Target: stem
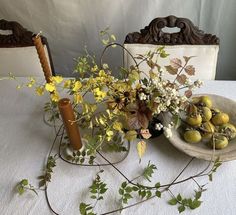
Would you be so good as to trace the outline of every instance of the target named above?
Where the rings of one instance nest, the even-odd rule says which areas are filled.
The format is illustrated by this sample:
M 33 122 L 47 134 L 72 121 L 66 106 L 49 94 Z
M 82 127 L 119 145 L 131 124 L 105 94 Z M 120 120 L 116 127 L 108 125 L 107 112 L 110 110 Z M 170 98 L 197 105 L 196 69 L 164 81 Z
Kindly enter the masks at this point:
M 187 64 L 187 61 L 185 64 L 181 69 L 174 80 L 173 82 L 174 84 L 176 80 L 179 75 L 180 75 Z

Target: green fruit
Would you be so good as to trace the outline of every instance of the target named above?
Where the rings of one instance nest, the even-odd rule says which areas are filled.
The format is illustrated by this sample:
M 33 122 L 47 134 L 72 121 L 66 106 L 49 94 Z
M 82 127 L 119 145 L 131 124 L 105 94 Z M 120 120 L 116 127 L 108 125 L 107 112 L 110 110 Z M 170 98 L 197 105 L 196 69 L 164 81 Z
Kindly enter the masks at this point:
M 229 118 L 228 114 L 224 113 L 219 113 L 215 115 L 212 119 L 212 123 L 215 125 L 221 125 L 225 124 L 229 122 Z
M 186 121 L 189 125 L 194 126 L 200 126 L 202 122 L 202 118 L 200 114 L 195 115 L 197 116 L 187 116 Z
M 228 140 L 225 136 L 221 135 L 218 135 L 214 137 L 211 142 L 211 145 L 214 149 L 214 145 L 213 140 L 215 143 L 215 148 L 217 149 L 221 149 L 225 148 L 228 144 Z
M 217 108 L 211 108 L 212 114 L 214 116 L 219 113 L 222 112 Z
M 210 108 L 206 107 L 202 107 L 201 110 L 202 121 L 204 122 L 209 121 L 212 117 L 212 113 Z
M 212 101 L 210 97 L 208 96 L 201 96 L 200 103 L 201 103 L 205 106 L 209 108 L 213 107 L 212 106 Z
M 225 123 L 227 124 L 224 124 L 219 127 L 219 131 L 220 133 L 224 133 L 228 138 L 230 140 L 235 138 L 236 136 L 236 129 L 234 125 L 229 123 Z
M 191 101 L 193 104 L 198 104 L 200 102 L 201 98 L 202 97 L 193 97 Z
M 204 139 L 208 139 L 211 138 L 215 130 L 215 128 L 213 124 L 211 122 L 207 121 L 208 122 L 204 122 L 201 127 L 202 127 L 203 131 L 201 132 L 202 136 Z
M 201 135 L 199 131 L 195 130 L 189 130 L 185 132 L 184 135 L 184 140 L 189 143 L 196 143 L 201 141 Z

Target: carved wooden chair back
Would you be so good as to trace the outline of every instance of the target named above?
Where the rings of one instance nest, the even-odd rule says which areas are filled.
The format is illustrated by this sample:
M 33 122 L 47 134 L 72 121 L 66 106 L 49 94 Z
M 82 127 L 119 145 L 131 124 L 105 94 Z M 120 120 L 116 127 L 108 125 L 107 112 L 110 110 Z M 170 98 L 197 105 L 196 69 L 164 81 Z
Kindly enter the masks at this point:
M 184 18 L 178 18 L 174 16 L 170 16 L 162 18 L 157 18 L 151 21 L 151 23 L 139 32 L 134 32 L 127 35 L 125 39 L 124 46 L 133 56 L 137 56 L 137 54 L 146 54 L 149 50 L 154 51 L 157 47 L 165 45 L 166 52 L 171 55 L 166 59 L 160 58 L 158 62 L 160 66 L 168 65 L 171 58 L 183 58 L 183 56 L 197 56 L 191 59 L 191 64 L 195 66 L 196 71 L 195 75 L 192 79 L 212 80 L 215 79 L 217 62 L 219 47 L 219 39 L 215 35 L 207 34 L 200 30 L 188 19 Z M 127 68 L 134 64 L 132 57 L 128 53 L 124 51 L 124 66 Z M 171 28 L 178 28 L 181 30 L 179 32 L 171 33 L 167 33 L 162 30 L 166 27 Z M 148 72 L 150 69 L 147 64 L 141 64 L 140 69 L 148 74 Z M 165 71 L 164 73 L 164 77 L 171 80 L 173 77 Z
M 32 40 L 33 33 L 22 27 L 19 23 L 11 21 L 7 21 L 2 19 L 0 22 L 0 76 L 6 76 L 10 73 L 17 77 L 25 76 L 29 76 L 40 77 L 44 75 L 37 52 Z M 51 55 L 48 43 L 46 38 L 42 36 L 42 40 L 48 61 L 53 75 L 55 74 Z

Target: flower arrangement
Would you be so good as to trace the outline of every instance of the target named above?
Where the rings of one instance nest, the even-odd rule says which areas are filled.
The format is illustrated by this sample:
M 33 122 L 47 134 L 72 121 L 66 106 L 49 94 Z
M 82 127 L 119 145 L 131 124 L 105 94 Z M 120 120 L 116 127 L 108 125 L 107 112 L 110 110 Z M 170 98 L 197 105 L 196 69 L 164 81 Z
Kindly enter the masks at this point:
M 189 77 L 195 75 L 195 68 L 188 63 L 192 57 L 183 57 L 184 64 L 179 58 L 170 59 L 170 65 L 166 65 L 165 68 L 161 68 L 158 63 L 158 58 L 164 58 L 169 57 L 163 46 L 152 52 L 148 52 L 147 54 L 134 57 L 135 65 L 130 68 L 122 68 L 122 75 L 120 79 L 116 78 L 107 64 L 97 65 L 94 57 L 88 54 L 78 59 L 74 72 L 79 75 L 77 78 L 69 79 L 64 79 L 60 76 L 51 77 L 51 82 L 43 85 L 38 85 L 32 77 L 26 86 L 31 87 L 35 86 L 35 90 L 38 95 L 43 95 L 45 91 L 50 92 L 51 100 L 51 104 L 48 103 L 45 110 L 49 111 L 53 108 L 51 120 L 55 116 L 59 117 L 56 104 L 60 98 L 61 91 L 66 91 L 73 101 L 73 107 L 76 114 L 76 122 L 81 128 L 86 127 L 90 129 L 90 133 L 85 138 L 93 139 L 96 145 L 90 148 L 94 152 L 104 146 L 105 143 L 109 145 L 117 135 L 123 135 L 126 140 L 131 141 L 137 138 L 142 138 L 147 139 L 154 135 L 149 128 L 150 123 L 164 112 L 169 112 L 174 115 L 173 122 L 164 127 L 160 122 L 154 124 L 154 130 L 163 130 L 166 137 L 171 137 L 171 128 L 176 123 L 174 120 L 183 109 L 194 88 L 201 86 L 202 82 L 198 80 L 191 84 Z M 146 63 L 150 68 L 147 74 L 139 69 L 140 63 Z M 142 139 L 137 145 L 140 158 L 145 151 L 140 152 L 140 147 L 144 148 L 145 143 Z M 166 72 L 174 76 L 174 81 L 166 80 L 163 75 Z M 107 45 L 111 46 L 118 45 L 113 42 Z M 98 109 L 103 103 L 103 110 Z
M 65 157 L 61 154 L 61 148 L 63 148 L 62 139 L 67 139 L 63 132 L 61 133 L 62 126 L 58 129 L 56 138 L 60 137 L 60 141 L 58 154 L 49 153 L 44 175 L 39 176 L 39 188 L 31 185 L 27 179 L 21 180 L 17 185 L 18 194 L 23 194 L 27 189 L 37 193 L 37 190 L 44 186 L 45 193 L 47 197 L 47 189 L 57 159 L 61 159 L 66 162 L 78 165 L 87 165 L 99 167 L 99 171 L 89 189 L 94 204 L 81 202 L 80 207 L 80 213 L 83 215 L 95 215 L 94 209 L 108 189 L 107 185 L 101 178 L 102 171 L 100 168 L 104 165 L 110 165 L 126 180 L 121 183 L 119 190 L 122 207 L 103 214 L 110 214 L 134 206 L 155 197 L 161 198 L 163 192 L 168 191 L 172 197 L 168 203 L 171 205 L 178 205 L 178 210 L 181 214 L 186 208 L 195 209 L 201 205 L 200 197 L 205 190 L 205 185 L 201 185 L 197 182 L 197 178 L 203 176 L 209 176 L 209 180 L 212 180 L 212 175 L 222 163 L 217 159 L 212 165 L 211 160 L 205 170 L 186 178 L 180 180 L 179 178 L 193 160 L 193 158 L 172 182 L 165 184 L 158 182 L 151 186 L 141 184 L 134 182 L 137 178 L 142 177 L 150 182 L 150 179 L 156 169 L 156 165 L 149 163 L 141 175 L 131 180 L 101 153 L 101 150 L 108 149 L 112 151 L 121 152 L 130 150 L 123 145 L 126 139 L 129 143 L 138 138 L 137 151 L 140 158 L 144 155 L 146 148 L 146 143 L 144 139 L 148 139 L 157 134 L 154 133 L 163 130 L 166 137 L 172 137 L 171 128 L 179 125 L 179 113 L 188 106 L 190 98 L 194 89 L 201 86 L 202 82 L 199 80 L 192 82 L 188 78 L 195 75 L 195 70 L 194 66 L 189 64 L 192 57 L 183 56 L 183 59 L 175 58 L 170 60 L 170 64 L 162 68 L 158 63 L 158 58 L 165 58 L 169 56 L 164 47 L 159 47 L 155 51 L 146 53 L 145 55 L 132 56 L 135 64 L 129 68 L 121 68 L 120 73 L 120 77 L 116 78 L 112 73 L 111 68 L 100 59 L 100 64 L 96 63 L 96 59 L 86 51 L 85 55 L 77 59 L 76 63 L 75 72 L 76 78 L 69 79 L 58 76 L 51 77 L 47 83 L 43 84 L 38 83 L 34 78 L 29 78 L 29 82 L 25 84 L 21 84 L 16 88 L 20 88 L 24 86 L 35 89 L 36 94 L 40 96 L 46 92 L 50 92 L 50 101 L 45 104 L 45 112 L 49 113 L 49 121 L 55 123 L 56 120 L 60 120 L 60 114 L 58 108 L 58 102 L 62 93 L 66 92 L 67 97 L 72 100 L 72 104 L 76 117 L 71 123 L 77 123 L 81 129 L 85 129 L 83 138 L 87 140 L 87 144 L 85 150 L 81 151 L 74 151 L 72 155 Z M 193 180 L 198 187 L 193 198 L 186 198 L 180 194 L 176 196 L 171 192 L 170 187 L 189 180 Z M 107 33 L 107 31 L 102 31 L 101 35 L 107 38 L 102 40 L 106 46 L 103 53 L 110 47 L 120 46 L 125 49 L 123 46 L 115 42 L 115 36 Z M 161 121 L 157 120 L 164 112 L 170 112 L 173 116 L 172 120 L 168 125 L 164 126 Z M 141 198 L 141 201 L 128 206 L 125 206 L 135 193 Z M 105 160 L 108 164 L 98 164 L 95 160 L 97 154 Z M 141 63 L 145 63 L 149 66 L 149 70 L 146 74 L 140 68 Z M 173 81 L 164 78 L 165 71 L 173 76 Z M 49 198 L 46 197 L 49 207 L 54 214 L 57 214 L 51 206 Z

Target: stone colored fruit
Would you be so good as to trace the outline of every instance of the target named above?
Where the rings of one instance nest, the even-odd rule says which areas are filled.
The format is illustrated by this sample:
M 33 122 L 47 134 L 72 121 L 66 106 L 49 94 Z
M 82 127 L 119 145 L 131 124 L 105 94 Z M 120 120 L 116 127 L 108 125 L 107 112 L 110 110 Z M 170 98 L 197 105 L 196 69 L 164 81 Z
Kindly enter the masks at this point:
M 212 138 L 211 145 L 214 149 L 214 145 L 213 141 L 216 141 L 215 142 L 215 148 L 217 149 L 221 149 L 225 148 L 228 144 L 228 140 L 225 136 L 221 135 L 216 135 L 218 136 L 215 136 L 214 140 Z
M 212 106 L 212 101 L 210 97 L 208 96 L 201 96 L 201 98 L 200 103 L 201 103 L 205 106 L 209 108 L 213 107 Z
M 202 138 L 207 139 L 211 138 L 215 130 L 215 128 L 213 124 L 209 121 L 205 122 L 202 124 L 203 131 L 201 132 L 202 136 Z
M 209 121 L 212 117 L 212 113 L 210 108 L 206 107 L 202 107 L 201 109 L 202 113 L 201 114 L 203 123 L 204 122 Z
M 225 124 L 229 122 L 229 118 L 228 114 L 224 113 L 219 113 L 215 115 L 212 119 L 212 123 L 215 125 L 221 125 Z
M 219 128 L 219 132 L 222 133 L 226 134 L 229 140 L 234 139 L 236 136 L 236 129 L 234 125 L 229 123 L 228 123 L 221 125 Z
M 184 140 L 189 143 L 197 143 L 201 141 L 201 135 L 199 131 L 195 130 L 189 130 L 185 132 L 184 135 Z
M 200 126 L 202 122 L 202 118 L 200 114 L 195 115 L 197 116 L 187 116 L 186 121 L 189 125 L 194 126 Z

